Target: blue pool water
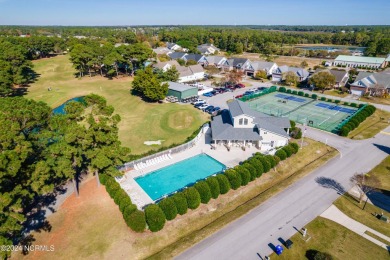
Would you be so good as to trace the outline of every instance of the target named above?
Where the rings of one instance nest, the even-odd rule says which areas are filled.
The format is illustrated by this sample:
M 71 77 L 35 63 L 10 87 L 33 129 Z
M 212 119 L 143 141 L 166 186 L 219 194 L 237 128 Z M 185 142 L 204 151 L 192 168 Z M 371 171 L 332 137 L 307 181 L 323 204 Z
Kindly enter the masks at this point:
M 65 108 L 66 104 L 67 104 L 72 101 L 80 102 L 84 102 L 84 97 L 75 97 L 77 98 L 73 98 L 67 101 L 60 106 L 55 108 L 55 109 L 52 110 L 52 113 L 55 114 L 65 114 Z
M 149 196 L 152 200 L 156 200 L 164 196 L 172 193 L 186 186 L 194 183 L 199 180 L 203 179 L 216 173 L 223 171 L 226 167 L 221 163 L 207 155 L 203 154 L 198 155 L 158 170 L 144 176 L 136 178 L 135 180 Z

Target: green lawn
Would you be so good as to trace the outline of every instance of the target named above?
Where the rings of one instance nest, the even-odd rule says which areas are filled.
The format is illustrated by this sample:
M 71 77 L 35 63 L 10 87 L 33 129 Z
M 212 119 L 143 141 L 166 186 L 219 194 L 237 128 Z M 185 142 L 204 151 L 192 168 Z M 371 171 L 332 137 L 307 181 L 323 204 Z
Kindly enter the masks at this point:
M 144 141 L 164 140 L 163 145 L 165 146 L 183 141 L 204 123 L 208 118 L 190 105 L 146 103 L 138 97 L 130 95 L 130 91 L 132 78 L 127 77 L 111 80 L 97 76 L 90 78 L 89 76 L 79 79 L 74 77 L 75 70 L 73 69 L 68 56 L 58 56 L 53 58 L 34 61 L 34 69 L 40 76 L 37 81 L 28 88 L 27 97 L 48 103 L 53 108 L 62 104 L 67 100 L 77 96 L 82 96 L 91 93 L 95 93 L 104 96 L 110 105 L 114 106 L 116 112 L 121 116 L 122 120 L 119 126 L 120 130 L 119 135 L 122 144 L 131 148 L 133 153 L 138 154 L 157 148 L 144 145 Z M 52 91 L 47 91 L 48 87 L 52 87 Z
M 364 121 L 355 129 L 349 133 L 348 137 L 352 139 L 359 140 L 371 138 L 390 125 L 388 122 L 390 118 L 390 113 L 386 111 L 378 109 L 376 109 L 375 113 L 369 117 Z
M 380 186 L 377 188 L 390 192 L 390 156 L 387 156 L 382 162 L 369 172 L 370 175 L 374 175 L 378 178 L 380 182 Z
M 389 259 L 389 253 L 384 249 L 355 233 L 332 221 L 321 217 L 318 217 L 309 223 L 306 227 L 311 238 L 308 242 L 303 241 L 301 233 L 296 234 L 290 239 L 293 241 L 293 245 L 291 249 L 285 249 L 282 255 L 278 256 L 274 253 L 271 257 L 271 259 L 307 259 L 305 255 L 308 250 L 315 250 L 331 254 L 336 259 Z

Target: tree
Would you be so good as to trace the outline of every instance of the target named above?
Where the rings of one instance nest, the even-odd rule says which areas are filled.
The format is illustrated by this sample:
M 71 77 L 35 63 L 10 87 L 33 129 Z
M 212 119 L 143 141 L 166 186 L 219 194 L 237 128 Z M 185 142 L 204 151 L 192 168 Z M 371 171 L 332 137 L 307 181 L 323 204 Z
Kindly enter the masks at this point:
M 230 183 L 231 188 L 235 190 L 237 189 L 241 186 L 242 182 L 241 176 L 234 170 L 233 169 L 229 169 L 225 171 L 224 174 L 228 179 Z
M 209 202 L 212 196 L 210 188 L 207 182 L 205 181 L 200 181 L 194 185 L 194 188 L 198 191 L 200 195 L 201 203 L 206 204 Z
M 199 192 L 194 187 L 190 187 L 183 191 L 184 196 L 186 197 L 188 208 L 193 209 L 194 209 L 198 208 L 201 202 L 201 198 Z
M 140 233 L 144 231 L 146 227 L 145 213 L 144 212 L 139 210 L 135 210 L 135 211 L 129 214 L 124 216 L 126 224 L 134 231 Z
M 164 72 L 163 70 L 159 70 L 157 71 L 158 79 L 163 82 L 165 81 L 169 81 L 176 82 L 178 81 L 180 75 L 176 67 L 177 66 L 173 66 Z
M 152 101 L 156 101 L 164 99 L 168 92 L 168 83 L 162 83 L 158 80 L 157 75 L 154 74 L 152 68 L 149 67 L 144 70 L 139 70 L 136 75 L 133 82 L 133 90 L 139 93 L 147 99 Z
M 267 75 L 266 71 L 262 70 L 260 70 L 256 72 L 255 77 L 257 79 L 267 79 Z
M 330 88 L 335 85 L 336 81 L 335 76 L 330 73 L 326 71 L 321 71 L 317 73 L 316 73 L 310 78 L 309 83 L 313 85 L 318 89 L 320 89 L 324 94 L 324 91 L 328 88 Z
M 300 63 L 300 67 L 302 68 L 306 68 L 308 65 L 307 61 L 305 60 L 304 60 Z
M 234 70 L 228 72 L 224 79 L 225 82 L 229 84 L 237 84 L 241 82 L 243 77 L 243 72 L 239 70 L 234 69 Z
M 239 42 L 235 44 L 235 53 L 239 54 L 243 53 L 243 49 L 244 47 L 242 43 L 240 42 Z
M 166 218 L 163 212 L 159 206 L 155 204 L 151 204 L 145 208 L 145 214 L 146 222 L 148 225 L 149 229 L 153 232 L 157 232 L 161 230 L 164 226 L 166 221 Z
M 186 197 L 181 193 L 177 193 L 172 196 L 172 197 L 175 203 L 176 209 L 177 207 L 178 214 L 183 215 L 187 213 L 188 207 Z
M 379 185 L 379 181 L 377 177 L 375 175 L 363 174 L 355 173 L 350 179 L 351 183 L 356 186 L 357 186 L 359 194 L 360 194 L 359 199 L 359 204 L 361 203 L 365 195 L 366 197 L 369 192 L 376 190 Z
M 12 69 L 11 65 L 7 62 L 3 60 L 0 60 L 0 97 L 2 96 L 6 96 L 12 93 L 13 82 L 12 73 Z
M 207 178 L 206 181 L 208 184 L 210 188 L 212 198 L 215 199 L 219 197 L 220 193 L 220 188 L 219 183 L 216 177 L 214 176 Z
M 283 72 L 282 77 L 283 81 L 288 85 L 291 85 L 296 86 L 299 81 L 299 79 L 297 75 L 296 76 L 295 72 L 291 71 L 288 71 L 284 73 Z
M 226 194 L 230 189 L 231 188 L 230 185 L 228 178 L 223 174 L 218 174 L 216 177 L 219 183 L 220 191 L 221 194 Z

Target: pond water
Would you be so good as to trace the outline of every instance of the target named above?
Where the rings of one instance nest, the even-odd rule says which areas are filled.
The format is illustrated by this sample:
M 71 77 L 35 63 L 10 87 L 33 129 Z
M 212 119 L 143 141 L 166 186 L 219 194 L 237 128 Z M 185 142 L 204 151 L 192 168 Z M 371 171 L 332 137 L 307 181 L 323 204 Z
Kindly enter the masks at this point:
M 298 46 L 296 47 L 302 49 L 307 50 L 311 50 L 316 51 L 321 50 L 325 50 L 329 52 L 341 51 L 345 51 L 346 50 L 350 52 L 364 52 L 366 48 L 366 47 L 347 46 L 336 46 L 326 45 L 323 45 L 319 46 Z
M 54 114 L 65 114 L 66 112 L 65 113 L 65 108 L 66 104 L 67 104 L 72 101 L 80 102 L 82 103 L 86 102 L 84 100 L 84 96 L 80 96 L 82 97 L 76 97 L 66 101 L 66 102 L 59 106 L 53 109 L 52 112 Z

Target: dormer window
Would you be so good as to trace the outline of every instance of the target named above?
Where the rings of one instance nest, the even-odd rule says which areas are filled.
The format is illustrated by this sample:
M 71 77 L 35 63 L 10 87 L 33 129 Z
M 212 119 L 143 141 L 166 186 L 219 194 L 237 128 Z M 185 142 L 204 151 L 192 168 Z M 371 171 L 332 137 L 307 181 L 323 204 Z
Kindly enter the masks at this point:
M 240 118 L 239 121 L 239 125 L 243 125 L 243 118 Z
M 248 119 L 246 117 L 244 120 L 244 125 L 248 125 Z

